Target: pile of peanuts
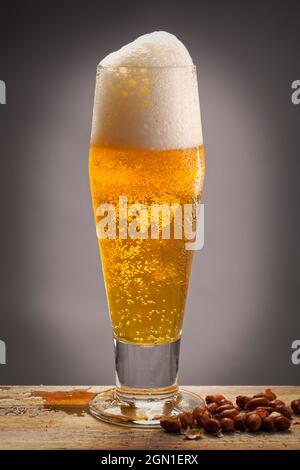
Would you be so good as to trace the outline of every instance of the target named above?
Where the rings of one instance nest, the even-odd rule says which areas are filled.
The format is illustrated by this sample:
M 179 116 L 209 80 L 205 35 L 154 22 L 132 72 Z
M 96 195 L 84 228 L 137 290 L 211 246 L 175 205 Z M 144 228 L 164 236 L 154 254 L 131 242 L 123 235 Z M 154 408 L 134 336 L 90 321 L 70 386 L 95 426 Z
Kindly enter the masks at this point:
M 300 399 L 293 400 L 289 406 L 281 400 L 277 399 L 276 394 L 269 388 L 263 392 L 252 396 L 236 396 L 236 405 L 223 395 L 208 395 L 205 400 L 207 406 L 195 408 L 192 412 L 185 412 L 175 416 L 164 416 L 160 418 L 160 426 L 168 432 L 177 432 L 197 429 L 212 434 L 216 434 L 240 431 L 247 431 L 254 432 L 260 430 L 269 432 L 276 431 L 287 431 L 290 427 L 293 414 L 300 414 Z

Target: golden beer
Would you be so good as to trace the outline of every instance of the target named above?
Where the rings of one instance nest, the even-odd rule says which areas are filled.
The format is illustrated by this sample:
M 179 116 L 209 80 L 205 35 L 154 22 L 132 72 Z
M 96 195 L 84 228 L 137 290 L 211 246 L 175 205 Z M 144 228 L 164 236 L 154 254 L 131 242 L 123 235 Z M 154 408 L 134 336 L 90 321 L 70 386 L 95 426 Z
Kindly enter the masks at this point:
M 161 236 L 162 226 L 160 223 L 158 239 L 148 238 L 122 239 L 117 235 L 115 239 L 99 239 L 99 244 L 110 315 L 114 337 L 122 342 L 144 345 L 160 344 L 176 341 L 180 336 L 191 267 L 193 251 L 186 249 L 186 240 L 184 236 L 180 239 L 176 239 L 171 231 L 171 239 L 165 239 Z M 90 149 L 89 164 L 89 173 L 94 213 L 96 224 L 101 220 L 96 214 L 98 206 L 107 202 L 117 208 L 120 196 L 127 196 L 128 205 L 141 203 L 150 211 L 153 204 L 183 205 L 188 204 L 196 205 L 200 203 L 205 169 L 203 146 L 185 149 L 171 150 L 148 150 L 116 148 L 92 145 Z M 119 229 L 119 218 L 116 212 L 116 225 Z

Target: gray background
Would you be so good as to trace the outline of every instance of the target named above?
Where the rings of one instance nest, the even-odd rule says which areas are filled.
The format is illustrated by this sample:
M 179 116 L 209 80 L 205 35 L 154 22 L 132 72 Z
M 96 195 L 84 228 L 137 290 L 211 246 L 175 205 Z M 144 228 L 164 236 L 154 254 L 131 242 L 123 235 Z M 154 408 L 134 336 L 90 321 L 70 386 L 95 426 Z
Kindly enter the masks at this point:
M 207 169 L 205 195 L 206 213 L 204 250 L 195 255 L 185 320 L 181 360 L 181 382 L 197 384 L 249 384 L 253 383 L 300 384 L 300 366 L 291 365 L 291 342 L 300 337 L 299 296 L 299 176 L 300 107 L 291 104 L 291 81 L 300 78 L 299 49 L 299 1 L 247 1 L 135 1 L 11 1 L 0 1 L 0 78 L 7 84 L 7 104 L 0 106 L 1 224 L 1 285 L 0 338 L 7 343 L 7 365 L 0 367 L 0 383 L 23 384 L 106 384 L 115 382 L 111 333 L 90 200 L 87 165 L 96 65 L 103 56 L 144 33 L 164 29 L 175 34 L 184 41 L 198 67 Z

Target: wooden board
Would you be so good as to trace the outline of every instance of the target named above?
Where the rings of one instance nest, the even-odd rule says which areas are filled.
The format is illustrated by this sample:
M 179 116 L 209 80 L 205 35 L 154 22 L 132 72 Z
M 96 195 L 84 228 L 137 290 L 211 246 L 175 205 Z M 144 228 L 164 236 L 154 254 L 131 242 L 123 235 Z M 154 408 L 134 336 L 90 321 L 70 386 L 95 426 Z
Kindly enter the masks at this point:
M 300 449 L 300 425 L 296 424 L 300 419 L 294 419 L 290 431 L 283 433 L 241 433 L 227 434 L 220 438 L 205 434 L 201 439 L 193 441 L 185 439 L 182 435 L 169 434 L 160 429 L 150 430 L 142 430 L 111 425 L 101 422 L 89 415 L 86 408 L 89 401 L 96 393 L 108 387 L 57 386 L 47 387 L 18 386 L 8 387 L 0 387 L 0 449 L 173 449 L 198 449 Z M 263 391 L 264 387 L 241 386 L 195 387 L 185 387 L 202 396 L 209 394 L 221 393 L 231 399 L 240 394 L 251 395 Z M 274 386 L 273 388 L 280 398 L 288 403 L 293 399 L 300 398 L 300 387 L 292 386 Z

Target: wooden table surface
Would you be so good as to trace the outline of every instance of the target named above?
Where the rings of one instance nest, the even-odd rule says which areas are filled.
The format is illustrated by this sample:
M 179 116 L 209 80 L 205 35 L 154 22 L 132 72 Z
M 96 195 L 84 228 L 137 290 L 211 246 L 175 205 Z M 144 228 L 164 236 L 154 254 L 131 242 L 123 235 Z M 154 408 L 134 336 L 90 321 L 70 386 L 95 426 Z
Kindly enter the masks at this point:
M 291 430 L 283 433 L 278 432 L 274 433 L 241 433 L 227 434 L 221 437 L 204 434 L 200 440 L 188 440 L 182 435 L 167 433 L 161 429 L 147 430 L 128 428 L 104 423 L 89 415 L 86 409 L 88 401 L 98 392 L 109 387 L 63 386 L 0 386 L 0 449 L 154 449 L 187 449 L 191 450 L 212 449 L 300 449 L 300 424 L 300 418 L 294 417 Z M 264 387 L 260 386 L 220 386 L 216 387 L 208 386 L 191 386 L 182 388 L 188 389 L 204 397 L 208 394 L 221 393 L 233 400 L 238 394 L 251 395 L 263 391 Z M 274 386 L 272 388 L 280 399 L 290 403 L 292 399 L 300 398 L 300 387 L 294 386 Z

